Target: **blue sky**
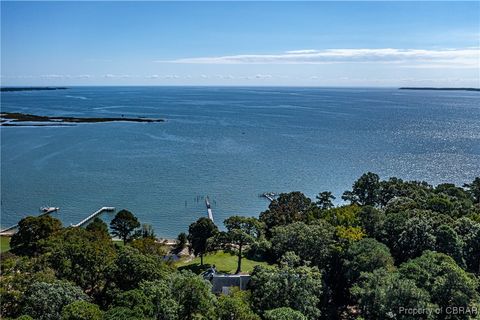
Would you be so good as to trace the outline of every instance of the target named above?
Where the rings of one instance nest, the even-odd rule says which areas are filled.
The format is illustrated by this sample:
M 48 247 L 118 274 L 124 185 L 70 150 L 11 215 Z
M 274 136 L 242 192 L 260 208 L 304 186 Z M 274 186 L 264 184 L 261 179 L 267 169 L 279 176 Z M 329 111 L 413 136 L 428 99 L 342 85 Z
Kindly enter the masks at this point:
M 320 86 L 388 86 L 411 85 L 446 86 L 479 86 L 480 2 L 213 2 L 1 2 L 1 85 L 297 85 Z

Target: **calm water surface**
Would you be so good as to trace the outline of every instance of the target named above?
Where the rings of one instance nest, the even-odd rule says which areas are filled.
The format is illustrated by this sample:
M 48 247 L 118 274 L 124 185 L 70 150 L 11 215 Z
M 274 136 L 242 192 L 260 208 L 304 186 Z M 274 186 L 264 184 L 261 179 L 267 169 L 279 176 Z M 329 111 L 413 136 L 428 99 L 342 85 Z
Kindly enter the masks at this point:
M 110 123 L 84 124 L 68 127 L 1 127 L 1 225 L 12 225 L 25 215 L 38 214 L 38 208 L 44 204 L 61 207 L 58 217 L 66 224 L 75 223 L 102 206 L 127 208 L 138 216 L 142 222 L 153 224 L 158 235 L 171 237 L 187 230 L 189 223 L 206 214 L 202 196 L 210 195 L 216 221 L 220 222 L 230 215 L 257 215 L 267 207 L 268 201 L 257 196 L 264 191 L 302 191 L 312 197 L 320 191 L 331 190 L 338 198 L 364 171 L 375 171 L 383 177 L 396 176 L 406 179 L 425 180 L 434 184 L 449 182 L 460 184 L 470 181 L 480 174 L 480 94 L 475 92 L 403 91 L 393 89 L 156 87 L 76 87 L 66 90 L 1 93 L 2 110 L 54 116 L 143 117 L 159 117 L 168 120 L 163 123 Z

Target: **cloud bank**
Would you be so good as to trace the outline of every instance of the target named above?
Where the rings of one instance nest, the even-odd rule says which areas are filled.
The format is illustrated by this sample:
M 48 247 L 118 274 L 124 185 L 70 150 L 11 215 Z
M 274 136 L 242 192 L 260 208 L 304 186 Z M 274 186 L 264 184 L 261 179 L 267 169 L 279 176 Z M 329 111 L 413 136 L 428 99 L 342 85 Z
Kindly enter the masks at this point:
M 254 54 L 238 55 L 184 58 L 157 62 L 163 62 L 185 64 L 323 64 L 346 63 L 388 63 L 392 64 L 417 66 L 453 67 L 479 67 L 480 61 L 480 48 L 448 49 L 431 50 L 421 49 L 402 49 L 384 48 L 382 49 L 335 49 L 315 50 L 311 49 L 287 51 L 279 54 Z

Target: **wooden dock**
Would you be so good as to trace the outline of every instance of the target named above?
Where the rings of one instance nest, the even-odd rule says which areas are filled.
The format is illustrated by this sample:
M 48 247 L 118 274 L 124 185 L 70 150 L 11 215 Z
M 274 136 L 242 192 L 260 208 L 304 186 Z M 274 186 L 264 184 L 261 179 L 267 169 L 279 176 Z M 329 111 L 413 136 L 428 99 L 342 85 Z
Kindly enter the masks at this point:
M 209 200 L 208 195 L 205 199 L 206 206 L 208 215 L 208 217 L 212 222 L 214 221 L 213 214 Z
M 75 227 L 79 227 L 83 226 L 89 222 L 97 216 L 106 211 L 115 211 L 115 207 L 103 207 L 101 208 L 90 215 L 78 223 L 71 226 Z

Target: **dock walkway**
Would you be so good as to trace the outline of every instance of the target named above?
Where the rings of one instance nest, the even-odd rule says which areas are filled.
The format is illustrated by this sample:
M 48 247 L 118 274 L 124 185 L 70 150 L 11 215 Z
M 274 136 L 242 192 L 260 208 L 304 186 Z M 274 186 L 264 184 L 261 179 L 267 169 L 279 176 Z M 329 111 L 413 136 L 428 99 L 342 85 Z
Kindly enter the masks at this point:
M 214 221 L 213 214 L 210 203 L 208 197 L 206 197 L 205 200 L 208 216 L 208 217 L 212 222 Z
M 105 211 L 115 211 L 115 207 L 103 207 L 101 208 L 90 215 L 78 223 L 71 226 L 76 227 L 80 227 L 86 224 L 96 217 L 97 216 Z

